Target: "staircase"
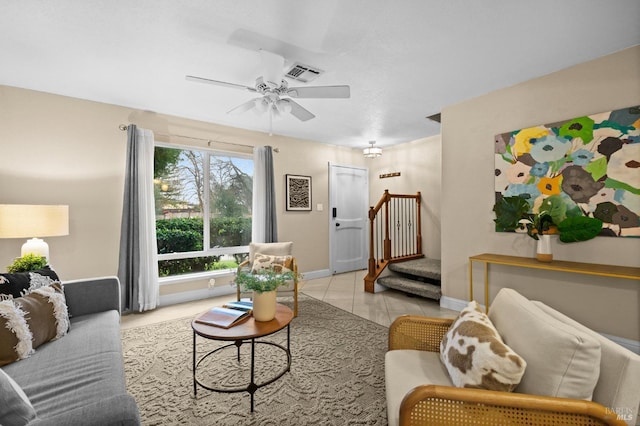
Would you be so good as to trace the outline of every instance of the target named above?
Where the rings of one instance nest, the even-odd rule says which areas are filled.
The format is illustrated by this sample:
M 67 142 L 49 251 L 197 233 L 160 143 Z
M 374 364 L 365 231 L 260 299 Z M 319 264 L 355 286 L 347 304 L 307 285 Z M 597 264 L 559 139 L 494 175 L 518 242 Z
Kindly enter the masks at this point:
M 421 258 L 400 262 L 390 263 L 388 267 L 391 274 L 378 278 L 377 283 L 384 286 L 408 293 L 432 299 L 439 300 L 441 296 L 441 289 L 440 285 L 441 273 L 441 265 L 439 259 Z
M 376 282 L 386 287 L 392 288 L 413 294 L 439 300 L 441 295 L 440 282 L 441 276 L 440 269 L 440 260 L 436 259 L 425 258 L 422 249 L 421 212 L 421 194 L 392 194 L 387 189 L 375 207 L 370 207 L 369 218 L 370 227 L 368 272 L 364 279 L 365 291 L 373 293 Z M 379 277 L 387 267 L 391 273 L 383 277 Z

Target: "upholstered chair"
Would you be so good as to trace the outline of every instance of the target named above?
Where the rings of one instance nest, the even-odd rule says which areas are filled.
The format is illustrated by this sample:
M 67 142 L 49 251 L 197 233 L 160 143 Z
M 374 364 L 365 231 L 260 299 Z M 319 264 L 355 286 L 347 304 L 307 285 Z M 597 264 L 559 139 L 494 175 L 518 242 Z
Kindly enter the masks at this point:
M 281 286 L 277 289 L 278 297 L 282 294 L 293 294 L 293 306 L 294 318 L 298 314 L 298 269 L 296 260 L 293 256 L 293 242 L 257 243 L 252 242 L 249 246 L 249 258 L 243 262 L 238 267 L 238 272 L 243 271 L 248 272 L 253 269 L 254 261 L 256 255 L 278 256 L 290 256 L 289 265 L 294 274 L 294 279 L 290 281 L 287 285 Z M 240 300 L 242 293 L 240 286 L 237 286 L 237 300 Z

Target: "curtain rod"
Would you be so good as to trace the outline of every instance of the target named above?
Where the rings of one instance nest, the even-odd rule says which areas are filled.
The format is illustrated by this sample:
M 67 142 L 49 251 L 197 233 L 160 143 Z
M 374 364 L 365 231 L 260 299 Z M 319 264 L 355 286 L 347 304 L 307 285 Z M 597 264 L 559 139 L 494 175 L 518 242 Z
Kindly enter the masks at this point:
M 195 140 L 203 141 L 207 142 L 210 148 L 212 142 L 217 143 L 237 146 L 249 148 L 254 148 L 254 146 L 243 144 L 234 143 L 203 138 L 196 137 L 177 134 L 169 134 L 160 132 L 154 133 L 160 136 L 171 137 L 178 137 Z M 128 126 L 124 124 L 120 124 L 118 128 L 122 131 L 126 131 L 128 128 Z M 279 148 L 273 148 L 273 152 L 279 152 Z

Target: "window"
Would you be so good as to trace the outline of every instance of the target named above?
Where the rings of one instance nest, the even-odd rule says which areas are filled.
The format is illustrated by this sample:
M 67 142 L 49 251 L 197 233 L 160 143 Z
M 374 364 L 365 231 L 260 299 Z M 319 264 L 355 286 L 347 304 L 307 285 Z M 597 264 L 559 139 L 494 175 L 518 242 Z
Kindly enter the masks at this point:
M 234 269 L 247 255 L 251 234 L 252 193 L 253 162 L 251 157 L 211 151 L 163 146 L 156 146 L 154 162 L 154 183 L 159 273 L 161 277 L 222 269 Z

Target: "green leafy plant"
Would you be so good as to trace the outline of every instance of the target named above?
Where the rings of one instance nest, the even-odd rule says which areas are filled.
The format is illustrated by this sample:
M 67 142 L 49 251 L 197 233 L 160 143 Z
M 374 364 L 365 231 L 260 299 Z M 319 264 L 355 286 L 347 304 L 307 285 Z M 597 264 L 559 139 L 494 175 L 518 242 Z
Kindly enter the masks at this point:
M 15 259 L 13 263 L 7 267 L 7 272 L 12 273 L 27 272 L 44 268 L 47 264 L 47 259 L 43 256 L 35 255 L 30 253 L 23 256 Z
M 243 291 L 255 291 L 261 293 L 275 290 L 286 283 L 286 282 L 294 279 L 294 272 L 290 271 L 286 272 L 277 272 L 273 270 L 266 270 L 268 271 L 258 273 L 240 272 L 236 275 L 235 283 L 241 287 Z
M 530 206 L 526 199 L 518 196 L 500 198 L 494 205 L 493 210 L 496 214 L 496 232 L 526 230 L 527 234 L 535 240 L 539 239 L 538 235 L 559 233 L 561 241 L 566 243 L 584 241 L 594 238 L 601 232 L 603 222 L 596 218 L 579 215 L 574 211 L 568 211 L 560 196 L 549 196 L 540 205 L 538 213 L 529 212 Z

